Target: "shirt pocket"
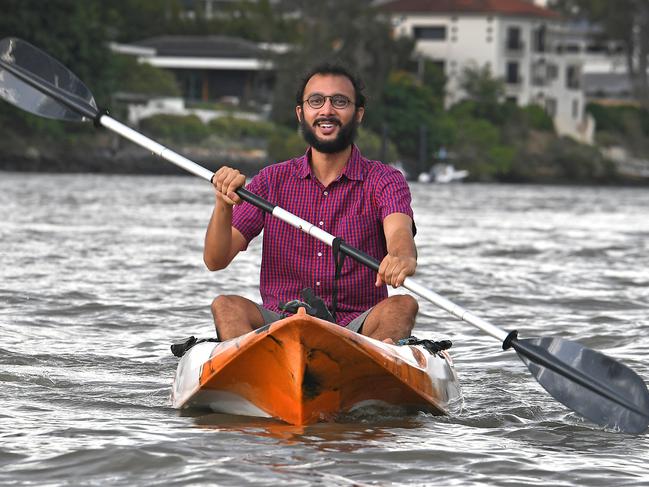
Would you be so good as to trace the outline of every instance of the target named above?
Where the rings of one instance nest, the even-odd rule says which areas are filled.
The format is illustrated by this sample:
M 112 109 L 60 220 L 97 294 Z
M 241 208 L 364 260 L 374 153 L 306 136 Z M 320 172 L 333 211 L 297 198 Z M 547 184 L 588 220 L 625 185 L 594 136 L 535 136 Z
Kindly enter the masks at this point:
M 381 249 L 385 247 L 385 240 L 382 227 L 382 223 L 373 215 L 355 215 L 346 217 L 340 218 L 338 222 L 336 236 L 341 237 L 345 243 L 374 256 L 378 258 L 375 254 Z

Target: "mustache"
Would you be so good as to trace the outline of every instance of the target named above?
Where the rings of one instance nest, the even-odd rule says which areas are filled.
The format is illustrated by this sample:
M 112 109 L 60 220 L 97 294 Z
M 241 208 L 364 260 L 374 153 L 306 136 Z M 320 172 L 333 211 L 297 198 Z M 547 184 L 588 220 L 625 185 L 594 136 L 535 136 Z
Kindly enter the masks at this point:
M 332 123 L 337 125 L 341 127 L 342 123 L 337 117 L 321 117 L 314 120 L 313 125 L 314 126 L 318 125 L 320 123 Z

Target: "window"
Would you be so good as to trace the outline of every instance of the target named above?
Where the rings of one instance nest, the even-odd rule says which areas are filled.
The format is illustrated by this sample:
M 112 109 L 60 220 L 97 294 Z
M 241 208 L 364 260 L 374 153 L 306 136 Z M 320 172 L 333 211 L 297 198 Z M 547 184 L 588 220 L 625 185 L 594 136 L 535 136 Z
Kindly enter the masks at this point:
M 566 69 L 566 87 L 569 89 L 579 89 L 580 85 L 580 69 L 578 65 L 569 65 Z
M 558 79 L 559 71 L 557 64 L 549 63 L 547 66 L 547 72 L 546 70 L 547 75 L 547 79 L 550 81 Z
M 519 63 L 515 61 L 511 61 L 507 62 L 506 71 L 506 83 L 511 84 L 518 84 L 522 81 L 519 72 Z
M 521 51 L 523 48 L 523 44 L 521 34 L 521 29 L 518 27 L 508 27 L 507 32 L 506 44 L 506 48 L 511 51 Z
M 446 40 L 447 36 L 447 31 L 446 26 L 414 26 L 413 29 L 413 35 L 416 40 Z
M 533 37 L 534 47 L 535 52 L 541 53 L 546 52 L 546 36 L 547 30 L 545 24 L 534 31 Z
M 575 99 L 572 102 L 572 113 L 573 119 L 577 120 L 580 118 L 579 115 L 579 100 Z
M 547 98 L 546 101 L 545 108 L 548 115 L 552 117 L 555 117 L 557 112 L 557 100 L 553 98 Z
M 532 85 L 537 86 L 544 86 L 546 83 L 548 67 L 544 60 L 540 60 L 532 65 L 531 70 L 531 81 Z
M 203 99 L 203 76 L 201 72 L 189 70 L 190 71 L 178 71 L 178 77 L 180 81 L 181 88 L 184 98 L 195 101 Z

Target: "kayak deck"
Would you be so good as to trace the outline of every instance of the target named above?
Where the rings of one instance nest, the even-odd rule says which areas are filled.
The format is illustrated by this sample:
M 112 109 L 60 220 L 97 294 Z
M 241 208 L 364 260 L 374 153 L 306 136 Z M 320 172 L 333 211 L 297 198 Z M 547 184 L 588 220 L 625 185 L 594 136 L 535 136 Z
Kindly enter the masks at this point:
M 303 425 L 334 418 L 338 414 L 371 405 L 393 405 L 446 415 L 450 402 L 461 396 L 459 385 L 450 357 L 446 353 L 430 354 L 419 346 L 394 346 L 372 339 L 301 312 L 238 338 L 219 343 L 201 343 L 190 349 L 180 360 L 172 392 L 172 405 L 177 408 L 198 407 L 209 408 L 217 412 L 276 418 L 294 425 Z

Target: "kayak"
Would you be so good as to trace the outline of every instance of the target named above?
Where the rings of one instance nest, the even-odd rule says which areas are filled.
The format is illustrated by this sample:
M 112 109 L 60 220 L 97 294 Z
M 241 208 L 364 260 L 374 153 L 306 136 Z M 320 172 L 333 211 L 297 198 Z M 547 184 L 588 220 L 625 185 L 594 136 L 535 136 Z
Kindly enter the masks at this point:
M 397 407 L 441 415 L 449 414 L 452 405 L 461 403 L 461 391 L 451 358 L 445 350 L 431 352 L 425 345 L 391 345 L 362 335 L 326 321 L 307 315 L 301 307 L 296 314 L 234 339 L 221 342 L 206 341 L 193 346 L 180 359 L 172 388 L 172 406 L 179 409 L 202 408 L 221 413 L 278 419 L 292 425 L 306 425 L 318 422 L 335 420 L 337 416 L 367 407 Z

